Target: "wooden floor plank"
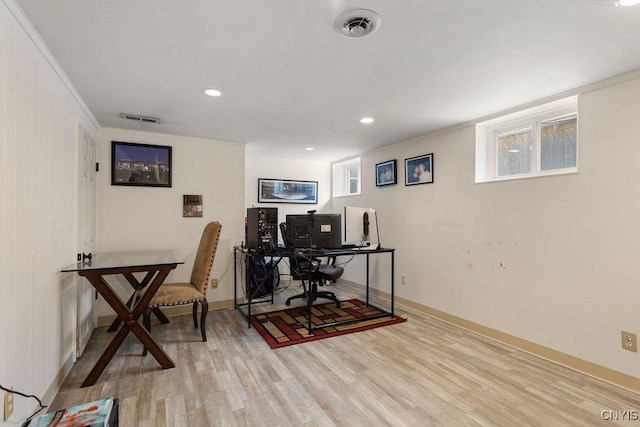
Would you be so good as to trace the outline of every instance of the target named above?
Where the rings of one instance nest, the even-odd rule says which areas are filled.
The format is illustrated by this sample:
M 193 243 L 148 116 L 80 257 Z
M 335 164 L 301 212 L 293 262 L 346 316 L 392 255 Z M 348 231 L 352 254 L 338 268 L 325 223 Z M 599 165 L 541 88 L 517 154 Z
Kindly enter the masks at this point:
M 242 311 L 228 310 L 210 312 L 207 321 L 207 342 L 203 342 L 189 315 L 172 318 L 170 324 L 153 323 L 152 334 L 177 365 L 174 369 L 162 370 L 152 356 L 141 357 L 142 345 L 132 336 L 128 337 L 95 385 L 85 388 L 79 387 L 113 335 L 102 328 L 95 331 L 83 356 L 79 358 L 51 405 L 51 410 L 112 396 L 120 399 L 121 426 L 384 426 L 471 426 L 628 425 L 628 421 L 606 421 L 600 414 L 608 410 L 640 410 L 640 396 L 413 311 L 396 306 L 396 313 L 409 319 L 404 323 L 273 350 L 263 340 L 253 328 L 249 329 Z M 299 291 L 295 285 L 276 296 L 276 304 L 260 304 L 251 308 L 254 313 L 281 309 L 287 297 Z M 343 299 L 363 297 L 348 289 L 333 284 L 332 289 Z

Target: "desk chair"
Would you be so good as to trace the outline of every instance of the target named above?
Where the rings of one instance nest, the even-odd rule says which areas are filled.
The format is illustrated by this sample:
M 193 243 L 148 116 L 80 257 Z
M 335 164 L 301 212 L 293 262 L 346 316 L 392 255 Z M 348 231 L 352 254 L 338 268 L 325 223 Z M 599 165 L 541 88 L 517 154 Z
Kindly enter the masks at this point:
M 151 300 L 144 313 L 143 323 L 147 331 L 151 332 L 150 316 L 153 311 L 162 323 L 168 323 L 168 319 L 161 313 L 157 313 L 156 309 L 163 306 L 173 306 L 193 304 L 193 320 L 195 328 L 198 329 L 197 314 L 197 307 L 201 305 L 201 314 L 200 325 L 202 340 L 207 342 L 205 322 L 208 311 L 208 302 L 206 296 L 207 287 L 221 232 L 221 223 L 213 221 L 205 227 L 201 237 L 192 271 L 190 282 L 186 283 L 170 283 L 162 284 L 157 292 Z M 145 349 L 143 354 L 147 354 Z
M 327 280 L 334 282 L 345 272 L 343 268 L 335 265 L 335 257 L 330 257 L 330 262 L 327 264 L 322 264 L 318 258 L 304 256 L 295 254 L 295 249 L 288 243 L 286 223 L 281 223 L 280 228 L 286 248 L 292 255 L 289 256 L 289 264 L 292 279 L 301 281 L 303 289 L 302 293 L 288 298 L 285 303 L 288 307 L 293 299 L 303 299 L 310 303 L 314 302 L 318 298 L 328 299 L 335 302 L 337 307 L 341 305 L 340 301 L 333 292 L 327 291 L 318 291 L 318 286 L 323 286 Z

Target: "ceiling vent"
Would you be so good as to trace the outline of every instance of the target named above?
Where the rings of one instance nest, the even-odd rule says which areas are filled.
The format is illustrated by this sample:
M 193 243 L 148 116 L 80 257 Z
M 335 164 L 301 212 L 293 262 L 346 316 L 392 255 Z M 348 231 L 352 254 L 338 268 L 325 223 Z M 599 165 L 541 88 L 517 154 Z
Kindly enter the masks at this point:
M 146 123 L 152 123 L 156 124 L 160 123 L 160 119 L 155 118 L 136 115 L 131 114 L 121 113 L 122 118 L 136 121 Z
M 381 18 L 374 11 L 363 9 L 356 9 L 344 13 L 339 16 L 334 23 L 334 29 L 340 34 L 349 38 L 362 38 L 372 33 L 377 30 L 381 23 Z

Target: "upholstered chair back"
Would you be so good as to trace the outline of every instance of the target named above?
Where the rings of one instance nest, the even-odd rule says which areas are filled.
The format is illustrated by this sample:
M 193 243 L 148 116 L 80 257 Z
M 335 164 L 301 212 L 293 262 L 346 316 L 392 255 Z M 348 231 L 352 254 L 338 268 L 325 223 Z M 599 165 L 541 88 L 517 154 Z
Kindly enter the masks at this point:
M 222 225 L 219 222 L 215 221 L 209 223 L 204 230 L 199 244 L 192 272 L 190 282 L 200 293 L 205 295 L 210 274 L 213 264 L 221 232 Z

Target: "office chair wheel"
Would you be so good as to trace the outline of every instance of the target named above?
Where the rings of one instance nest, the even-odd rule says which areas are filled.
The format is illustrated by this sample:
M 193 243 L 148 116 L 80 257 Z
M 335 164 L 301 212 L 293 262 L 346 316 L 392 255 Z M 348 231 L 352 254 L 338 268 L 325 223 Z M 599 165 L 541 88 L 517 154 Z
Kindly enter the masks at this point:
M 340 302 L 336 302 L 336 308 L 339 308 L 337 309 L 341 308 L 341 303 Z
M 292 303 L 288 300 L 286 300 L 285 304 L 286 306 L 290 306 L 291 304 Z

